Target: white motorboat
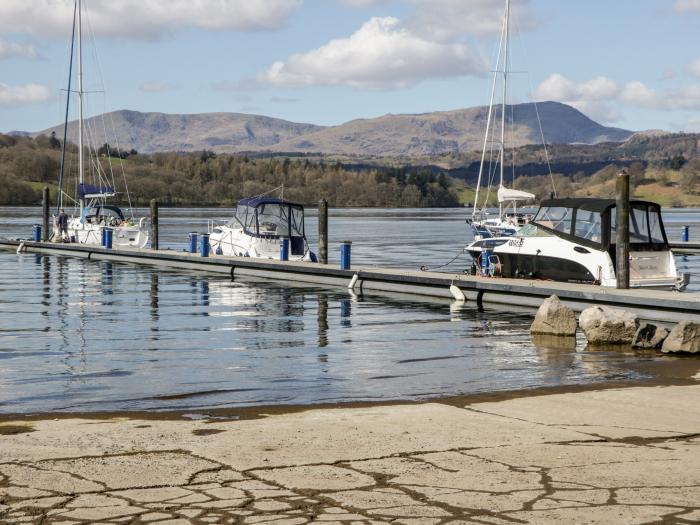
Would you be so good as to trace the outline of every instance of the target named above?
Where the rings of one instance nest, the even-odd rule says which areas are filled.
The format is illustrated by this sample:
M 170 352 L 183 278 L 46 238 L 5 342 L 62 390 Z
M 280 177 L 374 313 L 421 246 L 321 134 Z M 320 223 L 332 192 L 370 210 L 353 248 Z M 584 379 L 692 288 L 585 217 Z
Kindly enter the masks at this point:
M 530 223 L 523 227 L 513 236 L 504 236 L 477 240 L 465 247 L 473 259 L 476 272 L 483 276 L 540 279 L 569 282 L 596 284 L 609 287 L 616 287 L 616 201 L 611 199 L 574 198 L 545 200 Z M 662 219 L 660 206 L 653 202 L 634 200 L 630 202 L 630 287 L 681 288 L 688 282 L 678 275 L 673 254 L 669 246 Z
M 212 252 L 219 255 L 253 257 L 279 260 L 282 241 L 287 238 L 289 245 L 288 260 L 317 262 L 316 256 L 310 249 L 305 235 L 304 222 L 304 209 L 302 205 L 281 199 L 263 196 L 239 200 L 233 218 L 225 225 L 212 225 L 209 230 L 209 240 Z
M 63 238 L 54 217 L 53 240 L 102 245 L 103 231 L 107 228 L 112 229 L 112 244 L 116 247 L 127 247 L 144 248 L 149 242 L 150 227 L 148 218 L 137 219 L 132 216 L 127 218 L 119 207 L 107 204 L 107 199 L 116 197 L 114 172 L 109 157 L 105 160 L 101 159 L 94 144 L 86 143 L 86 135 L 84 121 L 84 106 L 83 67 L 82 18 L 84 9 L 82 0 L 76 0 L 74 7 L 73 31 L 71 39 L 71 57 L 69 71 L 63 146 L 59 179 L 59 190 L 57 210 L 63 208 L 64 196 L 76 203 L 73 217 L 68 220 L 67 238 Z M 78 98 L 78 152 L 77 195 L 72 197 L 63 192 L 64 171 L 72 74 L 73 44 L 77 41 L 78 88 L 75 92 Z M 92 181 L 86 182 L 86 172 Z

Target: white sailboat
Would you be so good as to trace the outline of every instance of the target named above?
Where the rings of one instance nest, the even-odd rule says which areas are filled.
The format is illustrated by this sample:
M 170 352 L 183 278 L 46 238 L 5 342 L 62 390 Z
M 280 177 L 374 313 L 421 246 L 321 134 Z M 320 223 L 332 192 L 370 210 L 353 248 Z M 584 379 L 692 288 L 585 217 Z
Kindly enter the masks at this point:
M 510 0 L 506 0 L 504 20 L 499 46 L 498 56 L 493 78 L 488 114 L 472 216 L 467 222 L 471 225 L 476 238 L 485 238 L 494 236 L 513 235 L 533 217 L 518 211 L 518 203 L 534 199 L 535 195 L 530 193 L 505 187 L 504 182 L 506 143 L 506 120 L 508 91 L 510 28 Z M 497 144 L 498 148 L 498 157 L 495 163 L 498 167 L 499 175 L 499 184 L 497 194 L 499 206 L 498 217 L 489 218 L 486 206 L 488 195 L 479 209 L 479 196 L 484 174 L 484 169 L 487 164 L 487 153 L 493 155 L 493 142 L 489 140 L 492 135 L 496 109 L 494 102 L 499 75 L 502 75 L 502 97 L 500 115 L 500 140 Z M 490 187 L 494 173 L 489 167 L 489 187 Z
M 74 6 L 73 30 L 71 47 L 71 71 L 73 54 L 73 42 L 77 41 L 78 88 L 76 92 L 78 100 L 78 153 L 77 200 L 63 192 L 62 186 L 65 164 L 62 159 L 59 183 L 58 209 L 62 209 L 64 196 L 76 203 L 74 215 L 68 222 L 68 238 L 63 240 L 56 224 L 54 226 L 54 239 L 85 244 L 102 245 L 102 233 L 107 228 L 113 229 L 113 246 L 143 248 L 148 244 L 150 230 L 147 218 L 136 219 L 133 215 L 127 218 L 122 210 L 117 206 L 107 204 L 108 199 L 116 196 L 113 171 L 110 163 L 109 172 L 103 167 L 94 144 L 86 144 L 85 137 L 84 109 L 83 60 L 82 38 L 83 6 L 82 0 L 76 0 Z M 70 84 L 72 71 L 69 72 L 68 95 L 63 146 L 63 159 L 65 159 L 66 137 L 70 96 Z M 91 181 L 86 183 L 86 148 L 89 154 L 88 161 Z

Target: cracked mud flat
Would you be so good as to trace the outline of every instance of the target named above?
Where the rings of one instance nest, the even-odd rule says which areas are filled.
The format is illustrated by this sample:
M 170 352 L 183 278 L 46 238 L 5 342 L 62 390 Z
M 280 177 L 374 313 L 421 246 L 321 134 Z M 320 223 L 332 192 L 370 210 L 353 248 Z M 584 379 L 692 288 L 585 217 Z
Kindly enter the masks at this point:
M 294 525 L 308 523 L 482 524 L 563 523 L 700 523 L 700 386 L 665 386 L 572 393 L 481 403 L 460 407 L 436 403 L 336 409 L 310 409 L 304 412 L 243 421 L 150 419 L 131 417 L 8 420 L 0 423 L 0 523 L 267 523 Z

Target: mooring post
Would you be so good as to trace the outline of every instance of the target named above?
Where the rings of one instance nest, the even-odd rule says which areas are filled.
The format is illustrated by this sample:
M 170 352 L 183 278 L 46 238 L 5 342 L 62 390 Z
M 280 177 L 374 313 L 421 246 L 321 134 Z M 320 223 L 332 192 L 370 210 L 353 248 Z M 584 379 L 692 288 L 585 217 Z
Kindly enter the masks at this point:
M 630 284 L 629 251 L 630 251 L 629 230 L 629 216 L 630 212 L 629 201 L 630 184 L 628 172 L 624 169 L 617 175 L 616 186 L 616 192 L 617 196 L 616 205 L 617 214 L 616 243 L 616 267 L 617 289 L 628 289 Z
M 49 238 L 49 208 L 50 204 L 49 200 L 50 196 L 49 191 L 49 186 L 44 186 L 42 193 L 42 206 L 43 222 L 42 237 L 42 241 L 46 242 Z
M 319 262 L 323 264 L 328 264 L 328 201 L 323 197 L 319 202 L 318 209 L 318 214 L 319 254 Z
M 154 251 L 159 249 L 159 242 L 158 235 L 159 237 L 158 216 L 158 201 L 155 199 L 150 200 L 151 224 L 151 247 Z

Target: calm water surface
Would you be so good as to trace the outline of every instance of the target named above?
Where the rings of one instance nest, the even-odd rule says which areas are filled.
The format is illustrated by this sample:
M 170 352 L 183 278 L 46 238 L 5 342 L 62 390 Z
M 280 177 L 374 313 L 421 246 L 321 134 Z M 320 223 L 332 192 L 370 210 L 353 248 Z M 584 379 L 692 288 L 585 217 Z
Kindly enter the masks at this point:
M 612 351 L 586 352 L 582 338 L 575 348 L 562 349 L 546 342 L 533 343 L 528 331 L 532 313 L 490 309 L 480 312 L 468 304 L 459 308 L 446 302 L 426 303 L 399 299 L 351 297 L 346 291 L 268 282 L 234 282 L 216 277 L 168 272 L 119 264 L 0 252 L 0 412 L 75 411 L 138 409 L 197 409 L 277 403 L 312 403 L 361 400 L 414 399 L 481 392 L 644 378 L 638 363 L 667 363 L 671 358 Z M 337 241 L 353 240 L 353 261 L 357 263 L 409 267 L 444 264 L 461 250 L 466 239 L 465 210 L 331 210 L 331 256 L 337 255 Z M 184 249 L 187 230 L 205 230 L 207 219 L 226 219 L 226 210 L 162 210 L 161 215 L 162 243 L 174 249 Z M 0 236 L 26 237 L 40 212 L 34 208 L 0 208 Z M 670 212 L 666 217 L 670 237 L 678 236 L 682 224 L 691 225 L 691 238 L 700 233 L 696 211 Z M 307 235 L 316 238 L 315 213 L 307 214 Z M 465 256 L 450 267 L 457 270 L 466 264 Z M 695 271 L 697 262 L 679 261 Z

